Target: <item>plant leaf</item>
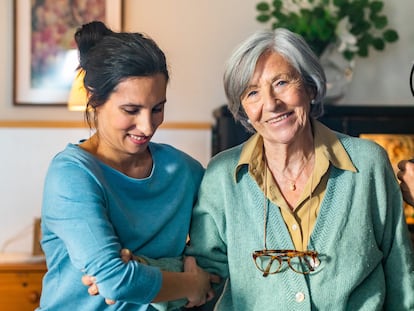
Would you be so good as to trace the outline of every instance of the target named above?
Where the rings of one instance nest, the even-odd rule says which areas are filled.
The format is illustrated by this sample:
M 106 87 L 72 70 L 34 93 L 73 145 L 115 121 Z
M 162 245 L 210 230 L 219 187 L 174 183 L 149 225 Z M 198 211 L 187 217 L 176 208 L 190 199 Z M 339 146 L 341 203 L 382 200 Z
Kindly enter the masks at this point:
M 371 12 L 375 14 L 380 12 L 381 10 L 382 12 L 383 6 L 383 2 L 378 1 L 374 1 L 370 3 L 370 6 Z
M 344 40 L 340 45 L 351 49 L 342 52 L 343 57 L 348 60 L 352 60 L 357 55 L 363 57 L 367 57 L 370 49 L 373 48 L 379 50 L 385 49 L 386 44 L 397 41 L 399 38 L 397 31 L 393 29 L 384 30 L 388 24 L 388 19 L 382 12 L 385 0 L 292 0 L 288 1 L 278 0 L 260 0 L 256 6 L 257 14 L 256 19 L 258 22 L 265 23 L 269 22 L 269 26 L 273 29 L 283 27 L 301 35 L 311 47 L 317 55 L 321 55 L 329 43 Z M 352 43 L 347 41 L 351 37 L 346 32 L 350 32 L 356 39 L 357 52 L 352 50 Z M 300 10 L 293 10 L 286 4 L 289 2 L 298 6 Z
M 275 10 L 280 11 L 283 5 L 282 1 L 280 0 L 274 0 L 273 3 L 272 3 L 275 9 Z
M 399 38 L 398 34 L 395 30 L 389 29 L 385 31 L 384 30 L 383 37 L 386 42 L 387 42 L 391 43 L 397 41 Z
M 270 15 L 266 14 L 261 14 L 257 16 L 256 19 L 258 21 L 262 23 L 265 23 L 269 21 L 270 19 Z
M 372 20 L 375 27 L 375 28 L 380 29 L 386 28 L 384 27 L 387 26 L 388 22 L 388 21 L 386 16 L 373 16 Z
M 355 54 L 354 52 L 346 51 L 344 51 L 343 55 L 345 59 L 350 60 L 348 61 L 352 60 Z
M 380 38 L 374 38 L 372 41 L 372 46 L 377 50 L 384 50 L 385 46 L 385 41 Z
M 270 10 L 270 6 L 269 3 L 265 2 L 260 2 L 256 5 L 256 9 L 259 11 L 268 11 Z

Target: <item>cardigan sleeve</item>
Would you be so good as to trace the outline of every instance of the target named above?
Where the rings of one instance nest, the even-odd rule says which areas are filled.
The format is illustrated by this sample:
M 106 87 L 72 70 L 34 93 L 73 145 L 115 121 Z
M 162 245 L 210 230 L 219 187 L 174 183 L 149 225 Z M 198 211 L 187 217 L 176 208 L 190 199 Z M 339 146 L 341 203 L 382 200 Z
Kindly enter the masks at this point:
M 374 221 L 375 227 L 380 228 L 381 235 L 377 237 L 378 245 L 382 252 L 382 264 L 384 273 L 386 290 L 386 295 L 384 303 L 384 310 L 414 310 L 414 255 L 413 246 L 410 238 L 407 224 L 405 218 L 401 191 L 390 162 L 385 151 L 381 148 L 380 150 L 383 156 L 378 158 L 378 164 L 377 169 L 382 173 L 381 178 L 377 177 L 375 180 L 380 181 L 377 185 L 377 195 L 380 207 L 374 205 L 374 208 L 379 208 L 384 211 L 380 217 L 374 217 Z
M 193 210 L 190 231 L 190 240 L 189 245 L 186 249 L 186 254 L 192 256 L 196 257 L 198 263 L 202 268 L 223 278 L 228 277 L 228 267 L 226 237 L 226 227 L 224 211 L 225 202 L 223 202 L 225 195 L 222 193 L 225 191 L 226 183 L 221 177 L 220 168 L 211 163 L 206 171 L 200 187 L 198 200 Z
M 383 253 L 383 265 L 386 283 L 386 296 L 384 310 L 414 310 L 414 253 L 403 210 L 403 203 L 400 190 L 396 185 L 394 176 L 390 176 L 388 188 L 389 190 L 387 198 L 387 210 L 381 246 Z

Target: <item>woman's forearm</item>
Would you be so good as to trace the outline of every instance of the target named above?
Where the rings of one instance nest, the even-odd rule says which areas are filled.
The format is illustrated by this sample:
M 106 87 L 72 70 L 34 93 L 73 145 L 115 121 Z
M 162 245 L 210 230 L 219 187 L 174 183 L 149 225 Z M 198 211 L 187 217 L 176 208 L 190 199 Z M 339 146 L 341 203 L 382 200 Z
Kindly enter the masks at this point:
M 186 298 L 189 302 L 188 306 L 197 306 L 205 303 L 214 297 L 214 292 L 210 283 L 219 283 L 219 277 L 211 275 L 197 266 L 196 261 L 193 257 L 185 257 L 184 262 L 184 272 L 172 272 L 162 271 L 162 286 L 159 292 L 153 301 L 156 302 L 169 301 Z

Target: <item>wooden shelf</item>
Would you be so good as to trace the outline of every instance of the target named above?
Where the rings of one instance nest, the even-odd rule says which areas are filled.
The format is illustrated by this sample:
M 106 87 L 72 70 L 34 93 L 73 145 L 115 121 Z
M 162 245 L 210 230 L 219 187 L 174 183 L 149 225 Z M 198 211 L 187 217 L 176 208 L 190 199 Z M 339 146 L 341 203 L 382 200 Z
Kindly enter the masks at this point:
M 42 280 L 44 275 L 47 270 L 45 262 L 41 262 L 39 263 L 8 263 L 0 264 L 0 310 L 15 311 L 32 311 L 39 306 L 40 298 L 42 287 Z

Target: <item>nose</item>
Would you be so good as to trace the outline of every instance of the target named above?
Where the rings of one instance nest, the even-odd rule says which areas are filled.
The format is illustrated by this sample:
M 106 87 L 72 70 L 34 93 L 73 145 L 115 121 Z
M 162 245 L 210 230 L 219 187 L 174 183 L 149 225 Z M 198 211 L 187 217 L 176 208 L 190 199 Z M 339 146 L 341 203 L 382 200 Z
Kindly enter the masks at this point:
M 268 91 L 265 93 L 264 104 L 265 108 L 268 110 L 274 110 L 274 109 L 279 103 L 280 101 L 277 93 L 271 86 Z
M 154 124 L 153 116 L 151 112 L 143 112 L 143 111 L 137 116 L 136 121 L 136 128 L 140 130 L 144 136 L 151 136 L 153 135 L 156 128 Z

